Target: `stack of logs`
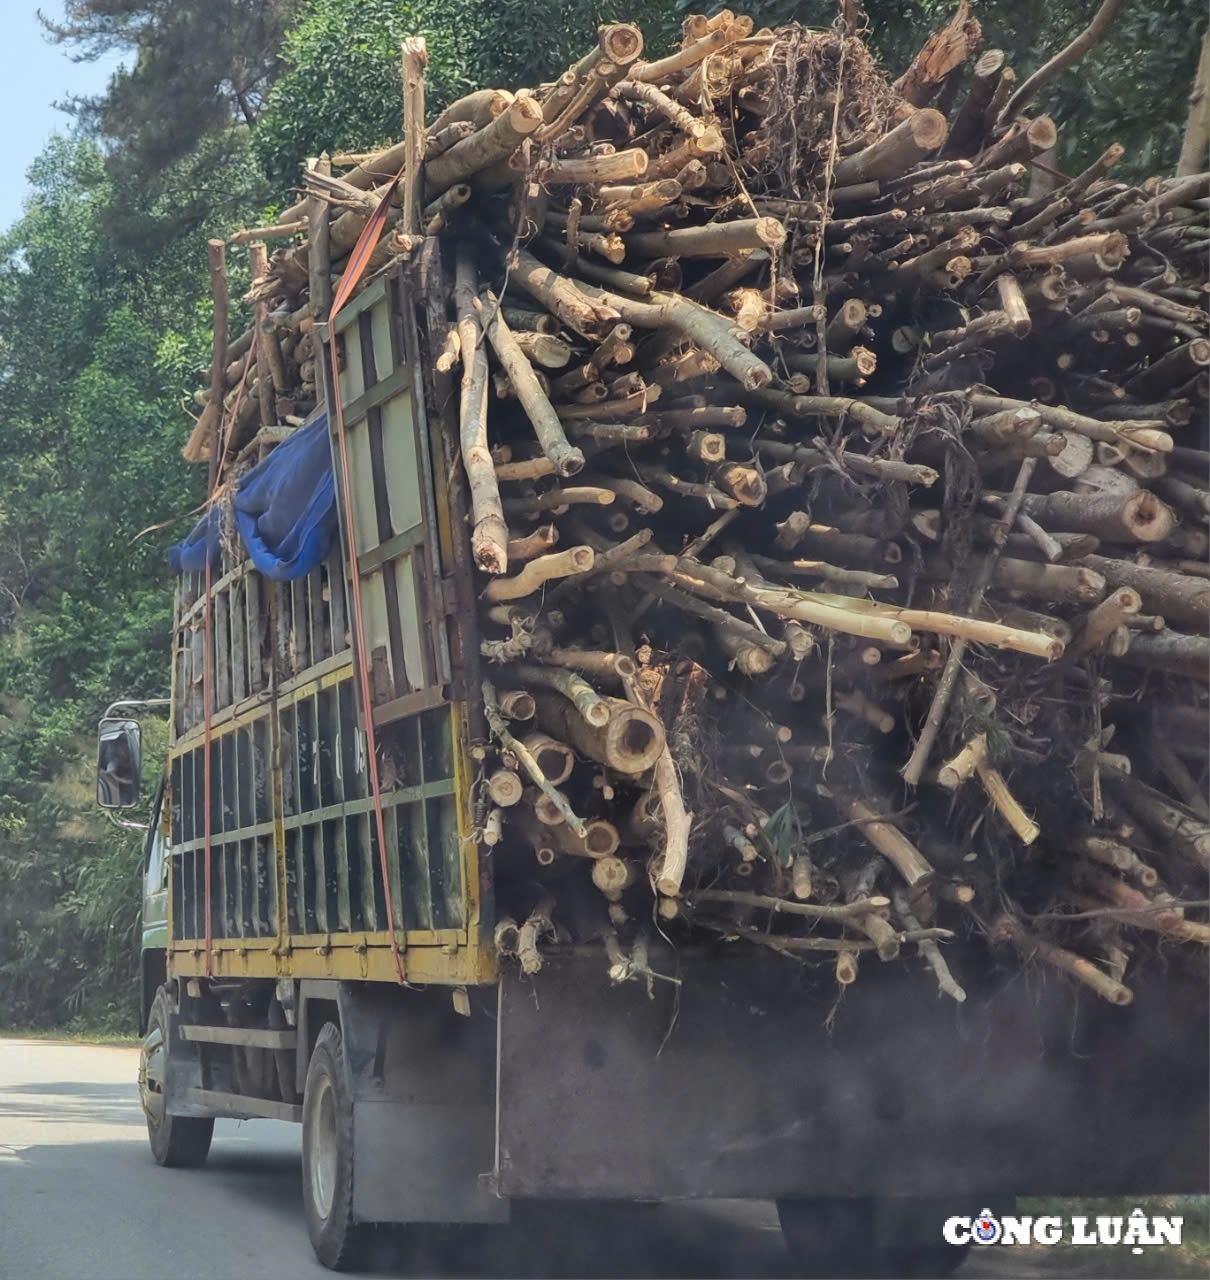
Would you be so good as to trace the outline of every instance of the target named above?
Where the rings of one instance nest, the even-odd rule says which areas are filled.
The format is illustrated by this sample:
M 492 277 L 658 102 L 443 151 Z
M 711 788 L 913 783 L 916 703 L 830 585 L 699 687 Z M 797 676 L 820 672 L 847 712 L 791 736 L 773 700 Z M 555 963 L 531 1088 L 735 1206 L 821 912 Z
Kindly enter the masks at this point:
M 1065 972 L 1120 1005 L 1147 939 L 1204 963 L 1207 888 L 1210 623 L 1207 283 L 1208 174 L 1117 182 L 1118 145 L 1073 177 L 1055 168 L 1056 123 L 1024 112 L 1037 88 L 981 42 L 965 3 L 892 84 L 852 30 L 763 29 L 732 13 L 686 18 L 681 48 L 646 62 L 639 28 L 617 23 L 556 82 L 523 92 L 477 91 L 423 127 L 423 42 L 404 46 L 405 138 L 396 148 L 309 165 L 305 198 L 270 228 L 250 229 L 257 326 L 228 347 L 221 321 L 211 386 L 188 456 L 237 459 L 257 425 L 296 424 L 317 399 L 317 331 L 345 259 L 398 170 L 404 171 L 367 277 L 401 257 L 420 262 L 445 299 L 429 303 L 433 395 L 456 396 L 480 599 L 482 686 L 491 738 L 480 747 L 479 834 L 494 851 L 501 953 L 534 972 L 550 939 L 603 940 L 613 980 L 652 979 L 648 942 L 657 933 L 751 942 L 855 980 L 859 958 L 919 954 L 946 996 L 966 998 L 944 946 L 958 934 Z M 265 261 L 265 239 L 293 239 Z

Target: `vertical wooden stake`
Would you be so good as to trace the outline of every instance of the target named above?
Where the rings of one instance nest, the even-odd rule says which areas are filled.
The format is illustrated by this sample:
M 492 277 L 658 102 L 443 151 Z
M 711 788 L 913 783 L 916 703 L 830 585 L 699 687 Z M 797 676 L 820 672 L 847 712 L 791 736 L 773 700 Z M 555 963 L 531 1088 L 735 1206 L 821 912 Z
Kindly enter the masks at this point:
M 210 381 L 210 401 L 212 408 L 212 433 L 209 445 L 209 491 L 213 492 L 218 477 L 219 459 L 219 448 L 222 436 L 223 405 L 226 381 L 228 318 L 228 296 L 225 241 L 211 238 L 208 242 L 208 250 L 214 306 L 213 319 L 213 345 Z
M 273 425 L 277 419 L 274 387 L 271 372 L 272 366 L 267 354 L 267 334 L 265 322 L 266 303 L 259 301 L 255 307 L 254 348 L 257 356 L 258 380 L 258 394 L 261 426 Z M 268 273 L 267 252 L 264 243 L 252 243 L 249 247 L 249 256 L 251 279 L 256 283 Z
M 426 142 L 424 69 L 427 64 L 426 40 L 422 37 L 406 37 L 402 47 L 402 72 L 404 103 L 405 174 L 403 180 L 403 229 L 406 234 L 417 236 L 421 234 L 420 216 L 423 205 L 422 171 Z
M 1190 176 L 1204 171 L 1207 161 L 1207 150 L 1210 145 L 1210 30 L 1203 37 L 1200 57 L 1189 99 L 1189 112 L 1183 137 L 1182 148 L 1176 169 L 1176 176 Z
M 332 304 L 332 291 L 330 267 L 330 232 L 329 209 L 326 201 L 316 195 L 308 196 L 309 282 L 309 294 L 311 311 L 315 321 L 323 321 L 327 319 Z M 331 164 L 326 151 L 318 159 L 308 160 L 307 169 L 323 174 L 330 174 Z

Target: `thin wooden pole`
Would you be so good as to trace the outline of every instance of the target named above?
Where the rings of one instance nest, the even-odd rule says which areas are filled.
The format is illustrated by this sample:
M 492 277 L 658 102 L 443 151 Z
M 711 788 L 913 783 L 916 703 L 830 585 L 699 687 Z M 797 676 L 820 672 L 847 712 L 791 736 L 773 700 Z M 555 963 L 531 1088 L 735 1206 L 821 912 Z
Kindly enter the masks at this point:
M 407 236 L 421 235 L 420 215 L 423 205 L 423 165 L 426 142 L 424 117 L 425 113 L 425 94 L 424 71 L 427 64 L 427 51 L 425 38 L 413 36 L 403 40 L 402 60 L 404 135 L 406 146 L 405 172 L 403 179 L 403 205 L 402 230 Z
M 207 242 L 214 305 L 213 318 L 213 340 L 210 388 L 211 433 L 209 444 L 209 491 L 213 492 L 218 477 L 219 459 L 219 445 L 222 435 L 223 403 L 226 385 L 227 342 L 229 301 L 226 268 L 226 245 L 222 239 L 212 239 Z

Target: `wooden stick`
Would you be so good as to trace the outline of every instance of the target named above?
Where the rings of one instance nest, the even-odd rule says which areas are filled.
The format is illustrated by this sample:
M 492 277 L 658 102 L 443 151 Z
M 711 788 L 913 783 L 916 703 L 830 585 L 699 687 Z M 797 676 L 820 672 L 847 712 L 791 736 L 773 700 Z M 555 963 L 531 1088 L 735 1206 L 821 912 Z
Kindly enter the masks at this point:
M 729 320 L 681 295 L 653 291 L 644 303 L 622 297 L 586 284 L 581 291 L 611 309 L 623 320 L 639 327 L 660 329 L 671 328 L 716 357 L 722 366 L 747 389 L 766 387 L 773 379 L 773 373 L 767 364 L 752 353 L 735 337 Z
M 637 675 L 637 668 L 632 658 L 620 653 L 553 647 L 535 655 L 543 662 L 574 669 L 599 677 L 623 679 Z
M 517 576 L 507 579 L 498 578 L 489 583 L 483 593 L 483 598 L 492 601 L 519 599 L 531 594 L 549 580 L 574 574 L 587 572 L 593 568 L 595 554 L 589 546 L 576 546 L 557 553 L 539 557 L 528 562 Z
M 557 809 L 571 830 L 582 839 L 585 834 L 585 824 L 575 813 L 562 793 L 552 786 L 530 752 L 509 730 L 504 720 L 495 688 L 489 680 L 483 680 L 482 685 L 485 715 L 491 728 L 503 747 L 513 755 L 526 771 L 542 793 Z
M 648 153 L 637 147 L 608 155 L 555 159 L 537 169 L 537 178 L 545 185 L 564 185 L 625 183 L 644 176 L 648 170 L 649 160 Z
M 421 232 L 420 214 L 423 203 L 423 167 L 427 141 L 424 124 L 425 100 L 424 69 L 427 63 L 426 40 L 422 37 L 408 36 L 402 42 L 402 77 L 404 92 L 404 138 L 406 149 L 405 172 L 402 182 L 403 192 L 403 207 L 402 222 L 404 234 L 418 237 Z
M 610 716 L 603 726 L 590 725 L 566 697 L 556 694 L 539 691 L 535 698 L 539 720 L 557 739 L 568 742 L 581 753 L 621 773 L 631 776 L 644 773 L 655 765 L 666 744 L 663 726 L 659 719 L 644 708 L 616 698 L 603 698 Z
M 1101 647 L 1124 621 L 1126 617 L 1138 614 L 1142 606 L 1141 596 L 1129 586 L 1116 589 L 1085 616 L 1082 627 L 1068 647 L 1065 657 L 1069 660 L 1083 656 Z
M 1111 588 L 1130 587 L 1139 594 L 1144 610 L 1203 630 L 1210 621 L 1210 583 L 1165 569 L 1136 564 L 1132 561 L 1088 554 L 1080 563 L 1102 575 Z
M 955 790 L 974 774 L 979 764 L 987 758 L 987 743 L 986 734 L 981 733 L 976 735 L 949 761 L 941 767 L 938 773 L 938 782 L 947 789 Z
M 608 489 L 591 486 L 576 486 L 563 488 L 554 488 L 532 498 L 506 499 L 503 504 L 507 515 L 536 515 L 544 511 L 555 510 L 573 505 L 611 505 L 615 500 L 615 494 Z
M 651 257 L 721 257 L 744 253 L 759 248 L 775 251 L 781 248 L 786 238 L 785 227 L 774 217 L 760 217 L 706 225 L 630 234 L 626 240 L 628 250 Z
M 833 179 L 837 186 L 846 186 L 870 181 L 897 177 L 944 143 L 948 130 L 944 115 L 930 108 L 915 112 L 881 139 L 865 149 L 840 161 L 835 167 Z
M 1103 766 L 1101 772 L 1107 784 L 1111 787 L 1126 809 L 1157 837 L 1203 867 L 1210 868 L 1210 825 L 1188 814 L 1157 791 L 1130 775 L 1111 766 Z
M 522 721 L 531 720 L 535 714 L 535 705 L 533 695 L 523 690 L 506 690 L 498 694 L 500 708 L 503 715 L 510 719 Z
M 923 935 L 917 943 L 918 952 L 924 957 L 933 972 L 941 992 L 960 1004 L 966 1001 L 967 993 L 955 979 L 935 940 Z M 897 887 L 894 893 L 895 909 L 906 929 L 922 934 L 925 932 L 920 922 L 911 909 L 907 893 Z
M 1024 105 L 1044 86 L 1082 58 L 1090 48 L 1102 40 L 1122 7 L 1123 0 L 1104 0 L 1089 25 L 1066 46 L 1051 58 L 1021 84 L 1004 105 L 997 118 L 997 123 L 1002 124 L 1016 116 Z
M 1067 973 L 1091 988 L 1097 995 L 1113 1004 L 1121 1006 L 1130 1004 L 1134 996 L 1131 990 L 1102 971 L 1090 960 L 1045 941 L 1027 932 L 1019 922 L 1008 916 L 1003 916 L 993 924 L 990 934 L 993 940 L 1011 941 L 1027 960 L 1038 959 Z
M 1027 815 L 1013 796 L 1004 778 L 985 758 L 977 763 L 976 767 L 980 780 L 993 804 L 1024 845 L 1032 844 L 1041 833 L 1041 829 Z
M 570 701 L 588 725 L 599 728 L 607 724 L 611 717 L 610 704 L 604 699 L 581 677 L 572 671 L 560 668 L 546 668 L 517 662 L 510 669 L 513 675 L 523 683 L 540 685 L 557 691 Z
M 1073 850 L 1081 856 L 1127 874 L 1135 876 L 1144 887 L 1153 888 L 1158 882 L 1158 875 L 1155 869 L 1142 862 L 1132 848 L 1112 839 L 1095 835 L 1085 835 L 1074 840 Z
M 228 297 L 225 242 L 212 238 L 208 243 L 208 250 L 213 300 L 213 340 L 210 378 L 211 434 L 205 445 L 209 462 L 209 492 L 213 492 L 218 478 L 220 462 L 219 451 L 222 423 L 222 407 L 226 384 L 228 324 Z
M 938 735 L 958 678 L 966 648 L 966 639 L 959 637 L 952 646 L 919 737 L 908 761 L 901 772 L 905 782 L 912 786 L 918 785 Z M 1019 511 L 1035 465 L 1033 459 L 1022 461 L 1012 493 L 1005 505 L 1005 531 L 985 557 L 971 593 L 970 602 L 973 607 L 978 607 L 996 566 L 1004 541 Z
M 696 66 L 728 41 L 728 32 L 721 28 L 711 32 L 703 38 L 662 59 L 648 63 L 641 62 L 634 65 L 631 69 L 629 78 L 640 83 L 660 84 L 673 74 Z
M 575 476 L 584 466 L 584 453 L 568 441 L 559 418 L 542 389 L 529 362 L 505 322 L 497 298 L 487 290 L 476 302 L 476 310 L 485 331 L 533 426 L 543 453 L 554 464 L 556 473 L 562 477 Z
M 507 573 L 509 536 L 487 437 L 488 362 L 478 315 L 475 309 L 477 281 L 469 244 L 461 241 L 457 247 L 454 293 L 457 313 L 457 326 L 462 356 L 461 393 L 459 403 L 459 424 L 462 459 L 470 490 L 472 514 L 472 553 L 476 565 L 486 573 L 501 574 Z
M 524 789 L 520 778 L 513 770 L 501 768 L 494 771 L 485 781 L 486 790 L 494 805 L 502 807 L 510 807 L 520 802 Z
M 232 247 L 270 239 L 289 238 L 298 235 L 306 235 L 308 228 L 307 220 L 301 219 L 293 222 L 243 229 L 229 237 L 227 243 Z
M 258 398 L 261 426 L 272 426 L 277 420 L 275 392 L 279 389 L 268 349 L 271 341 L 276 345 L 276 340 L 266 322 L 267 304 L 259 300 L 255 305 L 254 341 L 258 372 Z M 268 270 L 266 250 L 264 244 L 252 244 L 249 249 L 250 274 L 254 282 L 263 279 Z M 277 369 L 281 366 L 281 348 L 276 348 Z
M 934 869 L 910 840 L 890 821 L 861 799 L 834 792 L 837 805 L 850 821 L 859 823 L 860 834 L 894 865 L 909 887 L 934 879 Z
M 1047 528 L 1090 533 L 1110 542 L 1146 542 L 1161 541 L 1169 535 L 1175 520 L 1174 511 L 1148 490 L 1141 489 L 1129 494 L 1059 492 L 1043 495 L 1026 495 L 1020 505 L 1022 510 Z
M 424 201 L 431 201 L 457 183 L 491 173 L 498 161 L 506 160 L 530 134 L 534 133 L 543 123 L 541 107 L 531 98 L 519 98 L 511 102 L 499 116 L 425 166 Z

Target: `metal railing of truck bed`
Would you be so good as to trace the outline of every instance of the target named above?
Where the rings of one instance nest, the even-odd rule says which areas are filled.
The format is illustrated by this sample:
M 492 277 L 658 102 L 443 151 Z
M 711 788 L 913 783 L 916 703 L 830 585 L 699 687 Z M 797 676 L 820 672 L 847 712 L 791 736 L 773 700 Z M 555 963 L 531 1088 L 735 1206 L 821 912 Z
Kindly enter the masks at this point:
M 496 973 L 481 896 L 478 850 L 472 841 L 464 694 L 452 580 L 456 568 L 446 487 L 432 478 L 449 472 L 445 438 L 428 427 L 418 332 L 406 276 L 398 269 L 370 284 L 335 321 L 342 352 L 339 380 L 347 435 L 376 731 L 394 919 L 389 925 L 352 661 L 344 511 L 341 545 L 303 579 L 273 583 L 233 553 L 228 539 L 211 585 L 210 948 L 206 951 L 205 729 L 204 674 L 206 635 L 205 574 L 184 575 L 177 588 L 169 781 L 171 800 L 170 971 L 182 975 L 331 977 L 394 980 L 390 928 L 392 923 L 410 980 L 455 983 L 491 981 Z

